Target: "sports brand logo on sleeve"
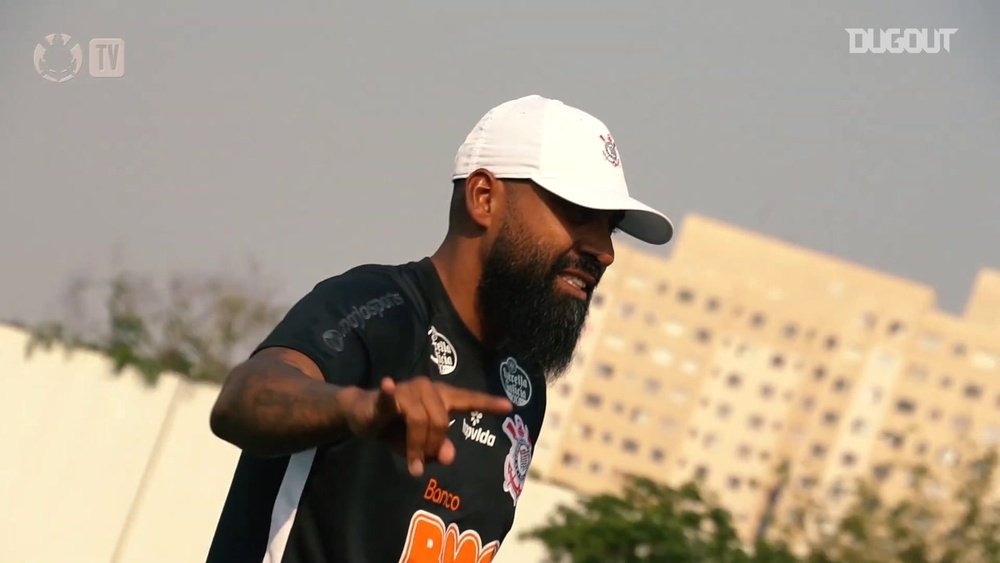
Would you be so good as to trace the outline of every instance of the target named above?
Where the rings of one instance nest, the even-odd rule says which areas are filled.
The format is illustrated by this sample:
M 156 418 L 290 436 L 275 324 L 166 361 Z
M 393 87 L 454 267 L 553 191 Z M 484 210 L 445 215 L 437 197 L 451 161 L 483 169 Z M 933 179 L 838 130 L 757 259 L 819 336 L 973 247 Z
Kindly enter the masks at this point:
M 511 441 L 511 447 L 504 462 L 504 477 L 503 490 L 510 493 L 515 506 L 524 486 L 527 476 L 532 456 L 532 445 L 530 440 L 529 429 L 518 414 L 511 417 L 507 417 L 502 426 L 503 431 Z
M 500 365 L 500 377 L 502 386 L 507 396 L 514 405 L 523 407 L 530 401 L 532 393 L 532 384 L 530 378 L 513 357 L 509 357 Z
M 335 352 L 340 352 L 344 350 L 346 337 L 351 329 L 364 329 L 369 319 L 383 316 L 386 310 L 403 304 L 404 300 L 400 294 L 393 292 L 371 300 L 359 306 L 353 306 L 351 312 L 337 322 L 335 328 L 327 330 L 322 333 L 322 341 Z
M 419 509 L 411 518 L 404 549 L 398 563 L 492 563 L 499 547 L 499 541 L 493 541 L 483 546 L 481 536 L 474 530 L 467 530 L 460 533 L 457 524 L 451 523 L 446 527 L 443 520 L 436 515 Z
M 431 347 L 431 360 L 438 368 L 440 375 L 446 375 L 451 374 L 457 367 L 458 358 L 456 349 L 447 337 L 440 332 L 432 325 L 428 331 Z

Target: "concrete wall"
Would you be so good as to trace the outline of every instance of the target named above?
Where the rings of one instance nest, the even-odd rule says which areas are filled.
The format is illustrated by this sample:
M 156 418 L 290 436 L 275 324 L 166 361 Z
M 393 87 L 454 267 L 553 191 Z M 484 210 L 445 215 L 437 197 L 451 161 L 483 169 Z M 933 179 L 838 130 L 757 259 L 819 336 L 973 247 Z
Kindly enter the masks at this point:
M 147 385 L 137 373 L 127 370 L 116 376 L 107 359 L 86 351 L 38 350 L 26 358 L 27 335 L 20 330 L 0 325 L 0 414 L 0 507 L 0 561 L 35 562 L 203 562 L 237 461 L 238 450 L 211 435 L 207 419 L 218 390 L 217 386 L 189 383 L 174 375 L 163 375 L 155 387 Z M 522 496 L 515 527 L 495 562 L 500 563 L 530 563 L 544 559 L 541 546 L 516 539 L 521 530 L 542 523 L 554 504 L 573 501 L 573 493 L 544 483 L 530 482 Z

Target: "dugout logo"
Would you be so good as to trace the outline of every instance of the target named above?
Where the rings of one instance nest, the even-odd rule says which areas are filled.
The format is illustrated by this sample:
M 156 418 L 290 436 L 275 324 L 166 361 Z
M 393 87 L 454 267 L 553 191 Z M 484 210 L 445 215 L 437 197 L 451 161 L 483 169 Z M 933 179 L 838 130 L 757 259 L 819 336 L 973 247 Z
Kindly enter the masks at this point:
M 514 405 L 521 407 L 527 405 L 531 398 L 532 394 L 532 384 L 530 378 L 513 357 L 509 357 L 500 365 L 500 375 L 501 383 L 506 395 Z
M 863 54 L 867 53 L 882 54 L 886 53 L 895 54 L 907 53 L 912 54 L 936 54 L 942 51 L 950 53 L 950 38 L 959 30 L 955 28 L 930 29 L 908 28 L 903 29 L 899 28 L 878 29 L 870 28 L 844 28 L 849 36 L 849 53 L 854 54 Z
M 441 375 L 448 375 L 455 371 L 457 367 L 458 357 L 456 349 L 447 337 L 441 333 L 432 325 L 428 331 L 431 347 L 431 361 L 437 366 L 438 370 Z
M 404 303 L 403 298 L 397 293 L 389 293 L 359 306 L 353 306 L 351 312 L 336 323 L 336 328 L 329 329 L 322 333 L 322 340 L 329 348 L 338 353 L 344 350 L 346 337 L 352 329 L 364 329 L 369 319 L 376 318 L 381 318 L 387 310 Z
M 83 52 L 80 44 L 69 35 L 62 33 L 56 33 L 45 36 L 36 46 L 33 55 L 35 69 L 41 77 L 52 82 L 61 83 L 74 78 L 79 72 L 83 63 Z

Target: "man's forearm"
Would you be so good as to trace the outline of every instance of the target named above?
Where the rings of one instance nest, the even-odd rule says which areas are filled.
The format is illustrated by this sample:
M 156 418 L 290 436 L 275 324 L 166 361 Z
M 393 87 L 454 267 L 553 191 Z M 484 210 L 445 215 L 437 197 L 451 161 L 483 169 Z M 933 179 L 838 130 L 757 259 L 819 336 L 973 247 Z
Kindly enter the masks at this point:
M 285 455 L 331 442 L 348 434 L 345 412 L 345 405 L 359 389 L 341 387 L 306 377 L 291 366 L 277 364 L 263 372 L 248 373 L 249 368 L 241 366 L 231 374 L 221 392 L 211 415 L 211 428 L 216 435 L 250 453 L 263 456 Z

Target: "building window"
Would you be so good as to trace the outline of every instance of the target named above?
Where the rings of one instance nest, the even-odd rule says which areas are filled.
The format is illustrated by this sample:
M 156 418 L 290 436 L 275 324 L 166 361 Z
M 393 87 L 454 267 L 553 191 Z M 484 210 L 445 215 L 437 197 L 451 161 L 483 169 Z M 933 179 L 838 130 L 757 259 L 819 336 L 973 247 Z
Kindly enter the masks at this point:
M 967 349 L 964 343 L 957 342 L 952 346 L 952 351 L 954 355 L 960 357 L 965 356 Z
M 583 439 L 589 439 L 592 434 L 592 429 L 590 425 L 584 424 L 578 424 L 577 427 L 577 432 L 579 437 Z
M 752 327 L 756 328 L 760 328 L 765 324 L 766 320 L 765 316 L 760 312 L 755 312 L 750 319 L 750 323 Z
M 741 460 L 745 460 L 749 459 L 752 453 L 752 449 L 749 445 L 744 443 L 739 446 L 737 451 L 737 455 Z
M 669 417 L 664 417 L 661 421 L 661 428 L 664 432 L 668 433 L 672 433 L 676 432 L 677 428 L 677 423 L 673 418 Z
M 636 341 L 634 347 L 636 355 L 641 355 L 645 353 L 647 349 L 646 343 L 641 341 Z
M 933 408 L 928 415 L 931 421 L 936 421 L 940 419 L 942 414 L 941 410 L 937 408 Z
M 823 458 L 826 453 L 826 446 L 822 444 L 818 443 L 814 443 L 811 448 L 811 455 L 816 458 Z
M 893 449 L 901 449 L 905 441 L 905 437 L 901 434 L 896 432 L 888 431 L 883 431 L 882 436 L 889 444 Z
M 941 450 L 939 456 L 939 461 L 944 465 L 948 467 L 953 467 L 960 461 L 960 457 L 957 451 L 951 447 L 946 447 Z
M 837 392 L 844 392 L 849 388 L 849 384 L 846 378 L 840 377 L 835 380 L 833 388 Z
M 823 365 L 818 365 L 813 371 L 813 376 L 816 381 L 820 381 L 824 379 L 827 373 L 826 369 Z
M 675 388 L 671 394 L 671 399 L 677 404 L 682 404 L 686 402 L 688 398 L 688 394 L 683 390 L 679 388 Z
M 824 413 L 823 420 L 824 424 L 828 425 L 832 425 L 836 424 L 839 418 L 838 414 L 832 411 L 828 411 Z
M 855 454 L 848 452 L 841 456 L 841 464 L 847 467 L 851 467 L 855 464 L 857 460 Z
M 792 323 L 787 323 L 783 328 L 783 336 L 788 340 L 794 339 L 798 332 L 798 327 Z
M 711 333 L 708 329 L 704 328 L 699 328 L 696 332 L 695 338 L 699 343 L 706 344 L 711 341 Z
M 592 474 L 600 474 L 604 471 L 600 463 L 596 461 L 592 461 L 589 465 L 589 469 Z
M 781 369 L 785 364 L 785 360 L 782 354 L 774 354 L 771 359 L 771 364 L 772 368 L 777 369 Z
M 887 327 L 887 334 L 891 337 L 896 337 L 900 336 L 905 333 L 905 328 L 902 322 L 894 319 Z
M 867 427 L 867 421 L 861 418 L 857 418 L 853 420 L 851 428 L 853 433 L 858 434 L 863 434 Z
M 749 417 L 748 421 L 749 425 L 753 429 L 759 429 L 763 425 L 764 421 L 762 416 L 756 414 Z
M 620 402 L 616 402 L 613 407 L 613 412 L 616 414 L 621 414 L 625 411 L 624 405 Z
M 660 390 L 661 386 L 661 382 L 655 379 L 649 379 L 645 380 L 645 392 L 649 394 L 656 394 Z
M 774 387 L 769 384 L 763 384 L 760 389 L 760 393 L 763 398 L 768 399 L 772 397 L 774 393 Z
M 662 463 L 665 458 L 665 455 L 662 449 L 657 449 L 651 450 L 651 458 L 654 463 Z
M 600 363 L 596 369 L 597 373 L 601 378 L 606 379 L 612 379 L 614 372 L 614 368 L 612 365 L 605 363 Z
M 722 403 L 718 405 L 716 412 L 718 417 L 724 419 L 728 417 L 731 411 L 731 409 L 729 405 L 725 403 Z
M 715 434 L 710 432 L 703 437 L 702 444 L 705 449 L 712 449 L 716 443 L 717 439 Z
M 585 403 L 588 407 L 595 408 L 599 408 L 602 403 L 602 397 L 594 393 L 588 393 L 585 397 Z
M 971 420 L 969 416 L 963 415 L 957 415 L 952 420 L 952 430 L 956 433 L 962 434 L 966 432 L 970 429 L 971 425 Z
M 929 375 L 927 369 L 921 366 L 911 366 L 908 373 L 910 380 L 918 383 L 926 381 Z
M 568 397 L 571 393 L 572 390 L 570 384 L 563 382 L 559 387 L 559 392 L 562 397 Z
M 873 467 L 873 475 L 876 480 L 880 482 L 884 482 L 891 474 L 891 465 L 884 463 L 882 464 L 878 464 Z
M 652 360 L 656 363 L 660 365 L 666 366 L 670 365 L 673 361 L 673 355 L 668 349 L 664 348 L 658 348 L 652 355 Z
M 728 487 L 732 490 L 739 490 L 741 486 L 741 479 L 736 476 L 728 476 L 727 483 Z
M 720 305 L 719 301 L 716 297 L 712 297 L 706 300 L 705 307 L 706 311 L 710 312 L 714 312 L 718 310 Z
M 801 488 L 805 490 L 810 490 L 814 488 L 817 482 L 816 477 L 807 476 L 800 479 Z
M 940 387 L 944 389 L 950 388 L 953 382 L 953 378 L 949 375 L 945 374 L 940 377 Z
M 631 421 L 636 424 L 644 424 L 648 421 L 649 417 L 648 413 L 644 410 L 637 407 L 632 409 L 631 416 Z
M 623 303 L 620 308 L 620 314 L 621 318 L 626 319 L 630 318 L 634 312 L 635 308 L 633 304 L 629 303 Z
M 604 298 L 603 294 L 595 292 L 592 298 L 592 304 L 598 308 L 602 306 L 604 302 Z
M 707 479 L 709 472 L 708 468 L 703 465 L 698 465 L 695 470 L 695 480 L 702 480 Z
M 966 398 L 973 399 L 977 399 L 981 396 L 982 392 L 982 388 L 978 385 L 974 384 L 968 384 L 964 389 L 964 394 Z
M 609 432 L 604 432 L 602 435 L 601 439 L 604 444 L 610 444 L 613 440 L 613 435 Z
M 578 465 L 580 460 L 578 456 L 569 452 L 565 452 L 562 457 L 562 461 L 563 465 L 567 466 L 572 468 Z
M 738 388 L 741 384 L 741 376 L 736 373 L 731 373 L 727 378 L 727 386 L 731 388 Z
M 834 335 L 830 335 L 825 339 L 824 344 L 825 348 L 831 351 L 836 349 L 838 345 L 838 338 Z
M 870 387 L 866 393 L 866 398 L 870 404 L 877 404 L 880 400 L 882 396 L 882 392 L 881 388 L 877 387 Z
M 874 329 L 877 323 L 877 317 L 874 313 L 869 311 L 864 313 L 861 318 L 861 324 L 864 329 L 870 330 Z
M 677 294 L 677 300 L 681 303 L 687 304 L 694 300 L 694 293 L 689 289 L 685 288 L 681 288 Z
M 628 453 L 633 454 L 637 452 L 639 448 L 638 444 L 635 440 L 629 439 L 625 439 L 622 443 L 622 447 L 624 451 Z
M 909 414 L 913 413 L 916 409 L 915 403 L 911 399 L 901 398 L 896 403 L 896 408 L 897 412 L 904 414 Z
M 802 405 L 803 409 L 807 411 L 811 411 L 815 405 L 815 399 L 810 396 L 808 397 L 804 397 L 802 401 Z

